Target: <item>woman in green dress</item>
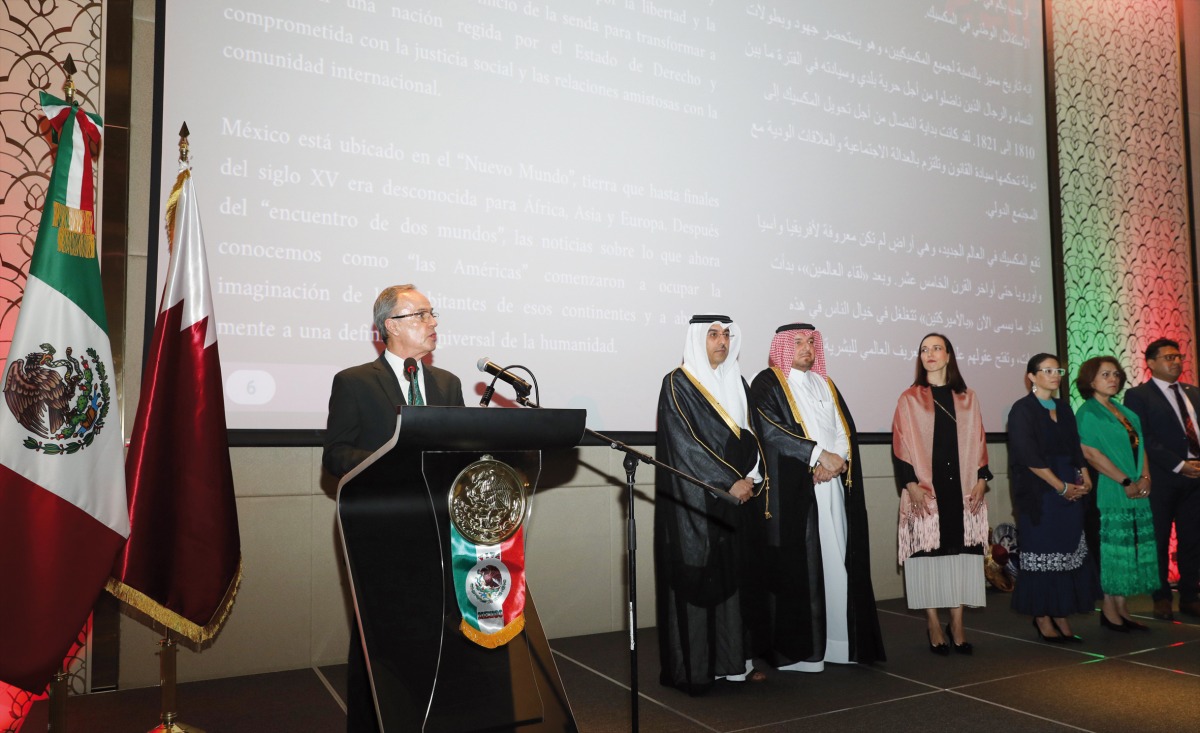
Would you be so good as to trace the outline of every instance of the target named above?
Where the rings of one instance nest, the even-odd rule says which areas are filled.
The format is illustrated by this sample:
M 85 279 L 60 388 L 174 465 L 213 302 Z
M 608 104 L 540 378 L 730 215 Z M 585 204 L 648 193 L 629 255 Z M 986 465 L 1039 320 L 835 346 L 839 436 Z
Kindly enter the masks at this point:
M 1125 374 L 1114 357 L 1102 356 L 1087 360 L 1080 368 L 1076 383 L 1079 394 L 1087 400 L 1077 411 L 1077 424 L 1084 455 L 1100 476 L 1097 486 L 1096 499 L 1100 517 L 1100 576 L 1104 597 L 1100 622 L 1104 628 L 1123 633 L 1149 628 L 1132 620 L 1126 605 L 1126 596 L 1152 592 L 1158 586 L 1157 559 L 1153 521 L 1148 497 L 1151 489 L 1139 418 L 1114 398 L 1125 386 Z

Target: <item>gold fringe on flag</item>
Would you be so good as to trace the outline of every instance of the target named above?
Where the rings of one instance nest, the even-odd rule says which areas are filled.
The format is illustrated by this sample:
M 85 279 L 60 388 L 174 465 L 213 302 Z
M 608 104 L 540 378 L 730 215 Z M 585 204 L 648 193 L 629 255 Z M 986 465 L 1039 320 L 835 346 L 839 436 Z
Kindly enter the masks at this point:
M 487 634 L 472 626 L 464 619 L 460 624 L 460 629 L 467 638 L 479 645 L 490 649 L 494 649 L 506 644 L 518 635 L 525 628 L 525 621 L 523 613 L 507 624 L 504 628 L 492 634 Z
M 183 638 L 179 640 L 193 650 L 198 651 L 208 646 L 213 642 L 231 613 L 242 578 L 242 564 L 239 559 L 237 571 L 224 596 L 209 622 L 201 626 L 167 608 L 143 593 L 111 577 L 107 581 L 106 590 L 124 604 L 132 617 L 142 616 L 167 629 L 179 633 Z
M 173 251 L 175 224 L 175 215 L 179 198 L 183 183 L 190 175 L 190 168 L 186 168 L 179 173 L 168 198 L 166 210 L 166 222 L 168 237 L 168 255 Z
M 52 224 L 57 228 L 57 245 L 59 251 L 69 255 L 85 258 L 96 258 L 96 249 L 93 213 L 69 207 L 56 200 L 53 204 Z

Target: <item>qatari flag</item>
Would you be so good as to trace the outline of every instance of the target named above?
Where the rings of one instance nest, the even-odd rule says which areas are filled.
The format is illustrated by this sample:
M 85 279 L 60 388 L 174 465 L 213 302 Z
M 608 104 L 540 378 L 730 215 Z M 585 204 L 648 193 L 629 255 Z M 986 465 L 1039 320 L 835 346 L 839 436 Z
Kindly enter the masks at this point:
M 87 619 L 129 530 L 124 476 L 121 467 L 123 448 L 112 355 L 106 323 L 95 236 L 92 160 L 101 142 L 102 121 L 79 108 L 43 92 L 40 101 L 58 144 L 15 331 L 3 377 L 4 405 L 0 405 L 0 626 L 0 681 L 39 694 L 59 668 Z
M 189 165 L 183 164 L 167 205 L 167 225 L 171 247 L 170 263 L 141 388 L 141 395 L 126 462 L 130 532 L 124 552 L 117 559 L 107 588 L 120 600 L 199 646 L 213 639 L 230 612 L 241 576 L 240 538 L 228 447 L 220 365 L 203 237 Z

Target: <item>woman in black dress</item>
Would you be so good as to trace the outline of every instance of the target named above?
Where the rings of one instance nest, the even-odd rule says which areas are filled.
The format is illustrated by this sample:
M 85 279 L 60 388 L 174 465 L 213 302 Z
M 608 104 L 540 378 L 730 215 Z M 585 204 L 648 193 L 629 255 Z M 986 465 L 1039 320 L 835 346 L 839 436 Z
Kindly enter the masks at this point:
M 978 398 L 959 374 L 954 348 L 944 335 L 933 333 L 922 339 L 917 357 L 914 383 L 899 398 L 893 421 L 893 445 L 897 482 L 902 487 L 898 531 L 898 558 L 903 567 L 909 609 L 925 609 L 930 650 L 937 655 L 972 653 L 973 645 L 965 640 L 964 606 L 986 606 L 983 553 L 989 534 L 985 493 L 990 478 L 986 441 Z M 943 633 L 937 609 L 948 608 L 950 620 Z
M 1092 490 L 1073 412 L 1063 398 L 1054 396 L 1065 372 L 1055 355 L 1040 352 L 1028 361 L 1026 375 L 1032 385 L 1031 393 L 1013 404 L 1008 423 L 1010 474 L 1018 523 L 1020 573 L 1012 599 L 1012 609 L 1031 616 L 1039 638 L 1046 642 L 1083 641 L 1071 631 L 1067 616 L 1074 613 L 1090 613 L 1101 596 L 1097 573 L 1084 537 L 1085 497 Z

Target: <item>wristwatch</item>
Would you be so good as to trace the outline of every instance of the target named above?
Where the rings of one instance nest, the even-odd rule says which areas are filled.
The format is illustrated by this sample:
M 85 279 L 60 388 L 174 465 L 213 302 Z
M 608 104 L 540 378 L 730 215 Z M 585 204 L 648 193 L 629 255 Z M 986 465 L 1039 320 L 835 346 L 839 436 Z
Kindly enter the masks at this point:
M 1130 486 L 1133 482 L 1131 478 L 1127 476 L 1121 483 L 1122 487 L 1126 487 Z

